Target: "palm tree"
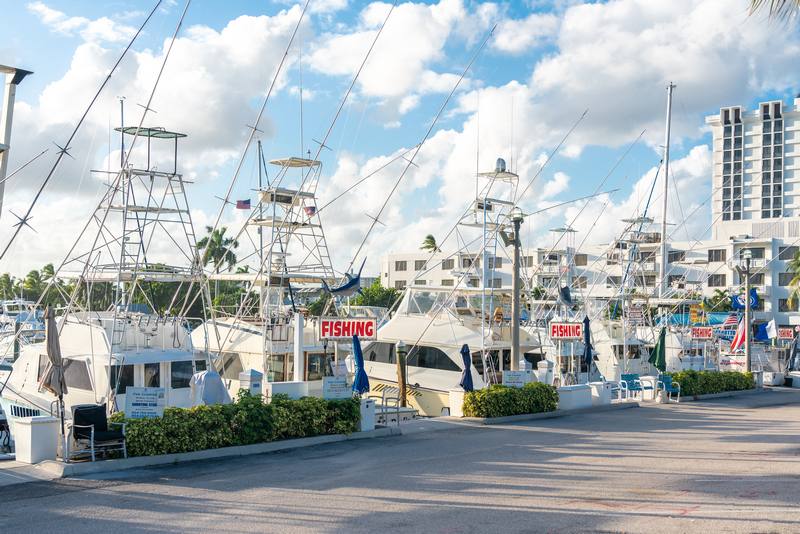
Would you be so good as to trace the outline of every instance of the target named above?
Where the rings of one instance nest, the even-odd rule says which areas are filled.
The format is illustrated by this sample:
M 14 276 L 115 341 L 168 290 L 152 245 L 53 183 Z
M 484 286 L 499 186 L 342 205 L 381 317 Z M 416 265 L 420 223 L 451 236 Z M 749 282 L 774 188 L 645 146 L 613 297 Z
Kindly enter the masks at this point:
M 787 20 L 792 19 L 800 14 L 800 0 L 750 0 L 750 13 L 751 15 L 759 11 L 766 10 L 770 18 L 774 19 Z
M 800 249 L 788 263 L 788 271 L 793 273 L 793 277 L 789 283 L 790 293 L 788 300 L 789 306 L 793 308 L 795 305 L 798 295 L 800 295 Z
M 213 264 L 213 272 L 218 275 L 224 265 L 227 265 L 227 271 L 231 271 L 236 263 L 237 258 L 233 250 L 239 247 L 239 242 L 234 238 L 229 238 L 225 237 L 226 227 L 215 229 L 206 225 L 207 236 L 198 241 L 197 245 L 199 249 L 204 250 L 203 261 L 204 265 Z M 215 296 L 218 292 L 218 281 L 215 281 Z
M 424 239 L 420 248 L 420 250 L 425 250 L 431 252 L 439 252 L 441 251 L 438 246 L 435 238 L 432 234 L 428 234 Z

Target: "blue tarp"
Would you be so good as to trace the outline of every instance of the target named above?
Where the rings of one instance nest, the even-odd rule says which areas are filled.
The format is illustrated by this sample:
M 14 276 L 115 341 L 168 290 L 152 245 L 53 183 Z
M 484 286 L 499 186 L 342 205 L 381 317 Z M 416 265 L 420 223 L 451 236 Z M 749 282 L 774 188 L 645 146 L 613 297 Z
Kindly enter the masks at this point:
M 460 351 L 462 356 L 464 369 L 463 367 L 460 385 L 467 392 L 475 390 L 474 388 L 471 371 L 471 357 L 470 350 L 467 344 L 464 344 Z
M 360 394 L 364 394 L 370 390 L 369 380 L 366 372 L 362 350 L 358 336 L 353 336 L 353 354 L 355 361 L 356 368 L 354 380 L 352 387 L 353 392 Z

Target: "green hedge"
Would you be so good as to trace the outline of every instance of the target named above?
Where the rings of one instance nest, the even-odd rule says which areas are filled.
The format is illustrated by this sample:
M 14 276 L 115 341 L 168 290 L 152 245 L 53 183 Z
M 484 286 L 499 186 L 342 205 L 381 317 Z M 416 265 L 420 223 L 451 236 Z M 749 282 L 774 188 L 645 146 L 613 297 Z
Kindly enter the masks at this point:
M 679 383 L 681 388 L 681 395 L 691 395 L 689 396 L 719 393 L 730 391 L 735 391 L 746 390 L 755 388 L 755 383 L 752 373 L 735 372 L 701 371 L 688 370 L 673 373 L 669 373 L 672 377 L 674 381 Z
M 147 456 L 196 451 L 200 450 L 330 434 L 346 434 L 358 431 L 360 418 L 360 404 L 358 399 L 328 400 L 312 397 L 290 400 L 286 395 L 276 395 L 268 405 L 261 397 L 252 396 L 243 390 L 234 403 L 226 405 L 199 406 L 192 408 L 166 408 L 162 417 L 149 419 L 125 419 L 123 412 L 112 415 L 112 420 L 126 422 L 126 442 L 129 456 Z
M 486 418 L 556 411 L 558 404 L 558 393 L 555 388 L 546 384 L 536 382 L 527 384 L 521 388 L 516 388 L 500 385 L 496 385 L 466 393 L 463 405 L 463 412 L 465 416 Z

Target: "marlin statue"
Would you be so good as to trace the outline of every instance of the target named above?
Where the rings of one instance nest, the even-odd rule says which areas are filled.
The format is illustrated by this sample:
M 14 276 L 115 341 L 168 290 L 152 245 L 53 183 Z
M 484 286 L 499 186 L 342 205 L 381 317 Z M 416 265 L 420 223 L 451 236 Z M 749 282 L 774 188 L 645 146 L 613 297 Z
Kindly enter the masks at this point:
M 355 276 L 349 273 L 345 273 L 346 281 L 338 287 L 330 288 L 324 280 L 322 280 L 323 288 L 333 296 L 344 297 L 349 297 L 361 292 L 361 274 L 367 258 L 365 258 L 358 272 Z

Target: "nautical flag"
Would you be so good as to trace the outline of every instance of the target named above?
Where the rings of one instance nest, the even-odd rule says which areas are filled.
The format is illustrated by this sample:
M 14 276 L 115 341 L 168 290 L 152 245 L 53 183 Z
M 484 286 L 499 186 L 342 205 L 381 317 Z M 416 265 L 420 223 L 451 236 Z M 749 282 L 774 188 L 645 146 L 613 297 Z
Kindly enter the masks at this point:
M 738 321 L 738 314 L 734 312 L 731 312 L 725 320 L 722 325 L 723 327 L 737 325 Z
M 310 217 L 314 216 L 316 212 L 316 206 L 304 206 L 304 210 L 307 216 Z
M 250 198 L 245 200 L 237 200 L 236 203 L 236 209 L 243 209 L 247 210 L 251 209 L 251 202 Z
M 769 339 L 774 339 L 778 337 L 777 328 L 774 318 L 768 322 L 766 326 L 766 332 Z
M 743 318 L 739 323 L 734 337 L 730 347 L 730 351 L 733 352 L 741 348 L 744 343 L 745 339 L 745 330 L 746 326 Z

